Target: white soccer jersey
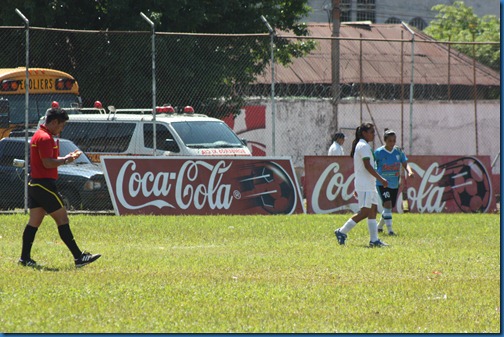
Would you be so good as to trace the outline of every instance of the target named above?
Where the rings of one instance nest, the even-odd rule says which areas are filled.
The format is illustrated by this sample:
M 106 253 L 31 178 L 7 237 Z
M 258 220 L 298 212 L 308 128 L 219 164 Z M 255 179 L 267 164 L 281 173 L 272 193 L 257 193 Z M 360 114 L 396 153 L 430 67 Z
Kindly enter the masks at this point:
M 328 151 L 328 155 L 334 155 L 332 156 L 342 155 L 340 156 L 344 155 L 344 151 L 341 145 L 334 141 L 330 147 Z
M 363 158 L 369 158 L 370 163 L 373 168 L 375 167 L 375 162 L 373 152 L 370 145 L 363 139 L 360 139 L 356 146 L 353 159 L 354 163 L 354 173 L 355 177 L 354 184 L 356 191 L 372 191 L 376 190 L 376 178 L 369 173 L 366 169 L 364 165 Z

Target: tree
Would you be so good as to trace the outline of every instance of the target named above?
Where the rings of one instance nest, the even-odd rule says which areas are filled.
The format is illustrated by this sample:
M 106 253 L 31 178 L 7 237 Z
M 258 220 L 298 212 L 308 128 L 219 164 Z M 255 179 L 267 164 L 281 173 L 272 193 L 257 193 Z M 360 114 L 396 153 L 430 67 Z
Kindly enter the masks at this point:
M 306 0 L 124 0 L 53 0 L 48 3 L 42 0 L 6 0 L 0 9 L 0 25 L 23 25 L 13 9 L 18 8 L 29 18 L 31 27 L 39 27 L 98 30 L 103 33 L 87 40 L 73 32 L 65 33 L 65 38 L 52 43 L 44 34 L 34 41 L 30 52 L 33 57 L 32 66 L 49 66 L 49 63 L 73 74 L 80 82 L 83 96 L 98 97 L 106 92 L 103 84 L 96 84 L 96 74 L 100 75 L 108 84 L 113 83 L 116 91 L 107 93 L 105 100 L 114 105 L 131 107 L 148 106 L 150 85 L 150 43 L 149 26 L 140 16 L 140 12 L 144 13 L 155 23 L 156 31 L 160 33 L 156 38 L 156 61 L 159 102 L 181 105 L 192 104 L 216 116 L 232 112 L 237 113 L 243 101 L 238 89 L 251 83 L 257 75 L 261 73 L 269 62 L 270 51 L 269 36 L 250 37 L 244 38 L 225 36 L 184 36 L 162 35 L 166 32 L 236 34 L 267 33 L 267 29 L 259 17 L 263 14 L 275 29 L 292 32 L 300 37 L 308 35 L 307 25 L 298 22 L 310 11 Z M 275 55 L 281 63 L 287 63 L 294 57 L 303 56 L 315 47 L 315 42 L 305 40 L 300 42 L 277 38 Z M 116 31 L 145 31 L 145 35 L 138 36 L 116 35 Z M 125 87 L 141 94 L 135 95 L 117 89 Z M 8 47 L 0 52 L 0 60 L 10 58 L 1 53 L 9 53 Z M 47 49 L 58 53 L 44 53 Z M 19 43 L 11 47 L 19 49 Z
M 439 12 L 436 17 L 423 31 L 437 40 L 456 42 L 500 42 L 500 19 L 492 15 L 487 15 L 481 18 L 474 14 L 472 7 L 466 7 L 462 1 L 457 1 L 450 5 L 436 5 L 431 9 Z M 476 46 L 476 59 L 480 62 L 496 70 L 500 71 L 500 45 L 481 44 Z M 472 45 L 465 44 L 463 45 L 454 45 L 458 50 L 471 57 L 473 56 L 473 50 Z

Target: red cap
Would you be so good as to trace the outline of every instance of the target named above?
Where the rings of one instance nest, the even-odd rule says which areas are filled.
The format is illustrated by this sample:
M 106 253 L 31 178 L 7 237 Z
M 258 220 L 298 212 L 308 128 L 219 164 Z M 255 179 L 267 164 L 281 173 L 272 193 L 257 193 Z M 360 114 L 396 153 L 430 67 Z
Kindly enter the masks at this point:
M 53 101 L 51 104 L 51 107 L 57 109 L 55 108 L 59 108 L 59 103 L 57 101 Z

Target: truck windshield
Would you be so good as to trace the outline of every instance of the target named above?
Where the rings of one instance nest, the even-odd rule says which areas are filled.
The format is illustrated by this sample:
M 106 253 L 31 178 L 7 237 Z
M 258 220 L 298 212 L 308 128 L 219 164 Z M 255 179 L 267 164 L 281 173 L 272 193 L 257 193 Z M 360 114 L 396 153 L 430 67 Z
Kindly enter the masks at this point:
M 196 148 L 222 148 L 231 147 L 235 148 L 244 146 L 244 145 L 234 132 L 223 122 L 217 121 L 193 121 L 189 122 L 172 122 L 171 125 L 179 135 L 186 146 Z

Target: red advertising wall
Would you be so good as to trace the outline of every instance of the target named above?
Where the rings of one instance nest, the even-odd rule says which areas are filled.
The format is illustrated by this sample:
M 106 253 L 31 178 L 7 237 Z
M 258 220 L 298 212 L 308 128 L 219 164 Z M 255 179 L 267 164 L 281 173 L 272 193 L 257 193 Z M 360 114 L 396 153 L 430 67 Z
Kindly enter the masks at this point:
M 240 121 L 238 123 L 233 114 L 229 115 L 222 120 L 240 137 L 249 132 L 254 130 L 265 129 L 266 127 L 266 106 L 262 105 L 252 105 L 250 106 L 244 106 L 240 115 L 236 118 Z M 253 156 L 266 156 L 266 144 L 260 141 L 249 139 L 247 141 Z
M 171 157 L 133 156 L 105 156 L 101 158 L 116 215 L 135 214 L 153 214 L 157 215 L 192 214 L 200 215 L 213 214 L 289 214 L 305 212 L 300 191 L 290 159 L 262 157 L 258 158 L 244 157 L 240 158 L 218 157 Z
M 403 191 L 403 197 L 407 199 L 410 212 L 427 213 L 454 212 L 481 213 L 493 212 L 496 207 L 495 195 L 492 184 L 490 156 L 409 156 L 409 163 L 416 177 L 404 180 L 399 192 Z M 354 188 L 353 159 L 348 156 L 343 157 L 325 156 L 306 156 L 304 160 L 305 170 L 305 180 L 304 191 L 306 196 L 308 213 L 336 213 L 346 211 L 358 211 L 357 200 L 353 197 Z

